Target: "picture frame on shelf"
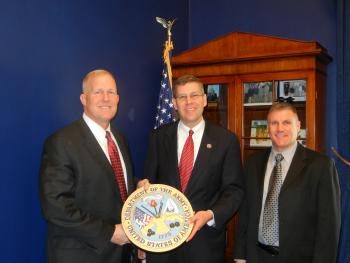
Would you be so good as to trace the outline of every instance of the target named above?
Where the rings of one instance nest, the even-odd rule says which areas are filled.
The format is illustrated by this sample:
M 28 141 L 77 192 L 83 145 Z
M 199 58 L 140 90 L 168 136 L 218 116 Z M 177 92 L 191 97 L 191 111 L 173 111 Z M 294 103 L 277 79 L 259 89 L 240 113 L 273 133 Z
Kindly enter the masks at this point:
M 298 132 L 298 137 L 301 139 L 306 139 L 306 129 L 300 129 L 299 134 Z
M 207 84 L 209 85 L 205 85 L 204 90 L 205 88 L 205 92 L 207 95 L 207 99 L 208 107 L 217 107 L 218 103 L 220 100 L 220 90 L 222 85 L 220 84 Z
M 251 122 L 250 141 L 250 146 L 253 147 L 268 147 L 272 145 L 272 143 L 270 139 L 268 139 L 269 135 L 268 136 L 267 120 L 252 120 Z
M 305 79 L 301 79 L 297 80 L 281 80 L 275 81 L 276 91 L 277 97 L 277 101 L 298 102 L 305 102 L 306 100 L 306 93 L 307 83 Z
M 244 95 L 244 106 L 251 106 L 268 105 L 272 105 L 272 81 L 265 81 L 263 82 L 247 82 L 243 83 Z
M 300 129 L 298 136 L 298 141 L 302 146 L 306 147 L 306 129 Z

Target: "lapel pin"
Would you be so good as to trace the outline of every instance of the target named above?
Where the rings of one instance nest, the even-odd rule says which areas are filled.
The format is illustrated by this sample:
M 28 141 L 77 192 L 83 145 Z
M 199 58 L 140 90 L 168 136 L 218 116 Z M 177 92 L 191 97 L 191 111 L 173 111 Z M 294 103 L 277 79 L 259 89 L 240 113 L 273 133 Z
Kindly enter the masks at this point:
M 209 143 L 206 145 L 207 149 L 211 149 L 212 148 L 212 144 Z

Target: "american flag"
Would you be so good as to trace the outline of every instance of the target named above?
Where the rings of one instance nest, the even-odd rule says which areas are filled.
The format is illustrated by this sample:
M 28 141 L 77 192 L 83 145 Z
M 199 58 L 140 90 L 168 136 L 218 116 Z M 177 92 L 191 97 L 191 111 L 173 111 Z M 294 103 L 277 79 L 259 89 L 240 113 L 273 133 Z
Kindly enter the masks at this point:
M 145 226 L 149 224 L 150 221 L 153 217 L 147 214 L 143 211 L 137 207 L 135 209 L 134 218 L 135 222 L 139 225 L 141 229 Z
M 172 101 L 172 84 L 171 61 L 171 51 L 173 48 L 172 42 L 166 41 L 164 50 L 163 59 L 163 68 L 162 75 L 161 86 L 157 108 L 156 119 L 154 129 L 156 129 L 162 125 L 165 124 L 176 121 L 174 107 Z

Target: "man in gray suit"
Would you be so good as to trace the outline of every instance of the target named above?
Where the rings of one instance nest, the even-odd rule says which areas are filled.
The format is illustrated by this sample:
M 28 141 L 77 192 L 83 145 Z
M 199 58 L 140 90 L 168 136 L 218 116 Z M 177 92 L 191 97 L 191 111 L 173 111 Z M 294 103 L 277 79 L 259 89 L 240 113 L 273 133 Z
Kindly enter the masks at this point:
M 40 177 L 40 194 L 43 213 L 48 225 L 47 252 L 47 263 L 103 263 L 130 262 L 130 245 L 121 225 L 121 209 L 127 195 L 134 190 L 136 181 L 133 175 L 132 166 L 128 146 L 125 138 L 118 130 L 111 126 L 110 121 L 116 116 L 119 100 L 116 82 L 112 74 L 105 70 L 94 70 L 86 75 L 83 81 L 83 92 L 80 97 L 84 110 L 82 118 L 51 135 L 46 141 L 43 149 Z M 119 152 L 118 173 L 112 164 L 116 155 L 111 155 L 110 145 L 114 145 L 114 153 Z
M 300 123 L 296 109 L 289 103 L 276 103 L 270 109 L 268 115 L 268 130 L 272 143 L 272 147 L 254 154 L 245 162 L 246 194 L 240 213 L 234 256 L 236 262 L 259 263 L 336 263 L 337 250 L 340 227 L 340 194 L 338 176 L 333 161 L 328 157 L 304 147 L 297 142 L 297 137 L 300 130 Z

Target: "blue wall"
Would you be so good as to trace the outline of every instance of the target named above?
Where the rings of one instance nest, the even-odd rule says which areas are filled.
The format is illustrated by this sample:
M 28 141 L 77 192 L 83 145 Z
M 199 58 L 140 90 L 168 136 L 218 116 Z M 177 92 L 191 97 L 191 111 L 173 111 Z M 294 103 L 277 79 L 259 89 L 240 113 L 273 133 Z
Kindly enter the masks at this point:
M 159 88 L 163 42 L 166 37 L 165 30 L 155 22 L 155 16 L 178 19 L 173 29 L 173 35 L 176 53 L 232 31 L 245 31 L 306 40 L 317 40 L 328 49 L 331 55 L 335 58 L 335 1 L 324 0 L 292 1 L 268 0 L 222 0 L 218 1 L 186 0 L 169 1 L 155 0 L 71 0 L 13 0 L 2 2 L 0 7 L 0 55 L 1 127 L 0 131 L 1 161 L 0 201 L 2 206 L 0 220 L 0 261 L 5 263 L 44 262 L 45 225 L 40 212 L 37 187 L 40 156 L 44 139 L 57 129 L 80 117 L 82 111 L 79 100 L 81 80 L 85 73 L 97 67 L 107 68 L 116 74 L 121 98 L 119 112 L 115 124 L 128 136 L 137 174 L 141 176 L 149 132 L 154 123 L 154 116 Z M 335 61 L 328 67 L 328 125 L 335 128 L 335 70 Z M 329 144 L 336 144 L 335 131 L 328 131 Z
M 30 0 L 2 1 L 0 9 L 0 59 L 1 127 L 0 131 L 1 149 L 1 170 L 0 193 L 1 210 L 0 223 L 0 261 L 5 263 L 44 262 L 45 224 L 41 216 L 38 197 L 38 173 L 43 140 L 57 129 L 80 117 L 82 110 L 79 100 L 82 77 L 89 71 L 95 68 L 107 68 L 116 74 L 121 98 L 119 113 L 114 123 L 128 136 L 137 174 L 141 176 L 149 132 L 154 124 L 154 117 L 161 76 L 163 43 L 166 37 L 166 32 L 155 20 L 155 16 L 179 19 L 173 30 L 176 51 L 182 51 L 188 47 L 188 4 L 186 0 L 175 1 L 171 3 L 159 0 L 118 1 L 106 0 L 95 1 L 91 0 Z
M 279 0 L 226 0 L 214 1 L 190 0 L 189 10 L 189 46 L 193 47 L 212 39 L 225 34 L 236 31 L 257 33 L 301 40 L 313 41 L 317 41 L 326 48 L 334 60 L 328 67 L 326 127 L 330 127 L 326 132 L 326 145 L 328 153 L 330 153 L 330 146 L 337 146 L 336 133 L 336 23 L 336 1 L 330 0 L 295 0 L 291 1 Z

